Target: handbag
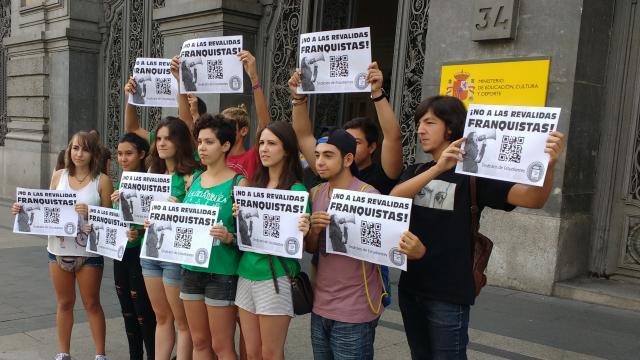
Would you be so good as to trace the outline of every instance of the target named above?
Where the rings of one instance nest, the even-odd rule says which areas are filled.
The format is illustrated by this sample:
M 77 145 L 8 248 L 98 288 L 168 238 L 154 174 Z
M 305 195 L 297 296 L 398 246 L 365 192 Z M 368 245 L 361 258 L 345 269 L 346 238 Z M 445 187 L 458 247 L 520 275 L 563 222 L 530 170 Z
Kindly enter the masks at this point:
M 314 296 L 312 287 L 308 275 L 301 270 L 295 277 L 291 277 L 291 273 L 286 263 L 280 257 L 276 257 L 280 262 L 291 284 L 291 293 L 294 312 L 295 315 L 303 315 L 311 312 L 313 308 L 313 304 Z M 279 288 L 272 260 L 273 256 L 269 254 L 269 262 L 276 293 L 279 293 Z
M 479 228 L 478 217 L 479 209 L 477 205 L 477 188 L 476 177 L 470 176 L 471 202 L 471 215 L 472 237 L 473 259 L 473 274 L 475 289 L 475 295 L 477 298 L 482 288 L 487 284 L 487 278 L 485 273 L 492 250 L 493 246 L 493 242 L 487 237 L 479 232 Z

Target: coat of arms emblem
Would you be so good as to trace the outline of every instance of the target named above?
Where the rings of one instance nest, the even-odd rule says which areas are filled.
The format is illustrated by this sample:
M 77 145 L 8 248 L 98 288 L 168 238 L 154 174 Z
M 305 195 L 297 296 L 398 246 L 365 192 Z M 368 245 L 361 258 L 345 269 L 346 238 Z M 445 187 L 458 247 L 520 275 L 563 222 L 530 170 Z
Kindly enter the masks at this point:
M 469 79 L 470 75 L 468 72 L 460 71 L 454 75 L 455 82 L 449 79 L 447 85 L 446 95 L 452 96 L 456 97 L 462 101 L 473 101 L 473 98 L 475 87 L 474 79 Z

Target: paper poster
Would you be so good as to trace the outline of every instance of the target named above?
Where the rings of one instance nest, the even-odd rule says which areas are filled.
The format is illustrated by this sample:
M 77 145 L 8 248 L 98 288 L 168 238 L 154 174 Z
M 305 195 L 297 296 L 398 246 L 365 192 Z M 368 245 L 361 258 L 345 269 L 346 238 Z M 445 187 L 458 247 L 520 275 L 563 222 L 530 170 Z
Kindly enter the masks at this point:
M 223 36 L 188 40 L 183 43 L 180 55 L 180 76 L 181 82 L 180 93 L 243 93 L 243 66 L 238 56 L 242 48 L 242 36 Z
M 142 245 L 140 257 L 153 260 L 157 260 L 201 267 L 208 267 L 210 259 L 211 249 L 215 245 L 212 238 L 209 234 L 209 230 L 217 221 L 219 208 L 210 206 L 190 204 L 153 201 L 151 205 L 151 211 L 149 215 L 150 226 L 146 230 Z
M 76 198 L 76 193 L 68 191 L 56 190 L 26 189 L 18 187 L 16 190 L 16 202 L 22 206 L 21 210 L 15 217 L 13 232 L 18 233 L 40 235 L 48 235 L 66 237 L 75 237 L 79 229 L 79 223 L 84 224 L 81 217 L 75 210 Z
M 119 193 L 120 200 L 119 207 L 121 218 L 128 223 L 143 224 L 146 217 L 147 219 L 150 209 L 150 205 L 152 201 L 166 201 L 170 195 L 171 191 L 171 175 L 134 172 L 125 172 L 122 173 L 120 184 Z
M 543 185 L 549 159 L 549 155 L 544 152 L 545 146 L 549 133 L 556 130 L 561 108 L 487 105 L 470 104 L 468 111 L 464 132 L 465 141 L 463 145 L 464 153 L 462 162 L 458 162 L 456 169 L 457 173 L 531 185 L 539 186 Z
M 328 210 L 331 219 L 327 230 L 326 252 L 343 255 L 373 263 L 401 269 L 406 271 L 407 263 L 406 255 L 400 252 L 398 246 L 401 234 L 409 228 L 412 199 L 338 189 L 334 188 Z
M 301 94 L 310 93 L 337 93 L 360 92 L 371 92 L 367 78 L 368 66 L 371 62 L 371 48 L 370 27 L 300 34 L 299 67 L 301 71 L 301 82 L 297 92 Z
M 292 191 L 236 186 L 234 190 L 234 198 L 239 207 L 237 219 L 237 237 L 240 250 L 300 259 L 303 251 L 303 235 L 298 229 L 298 225 L 301 215 L 305 213 L 307 207 L 308 193 L 300 191 Z
M 171 73 L 170 68 L 171 59 L 153 58 L 136 58 L 133 72 L 133 77 L 136 83 L 136 92 L 129 95 L 128 103 L 139 106 L 168 107 L 177 107 L 177 95 L 178 89 L 176 80 Z
M 127 243 L 127 233 L 129 226 L 121 219 L 119 210 L 89 205 L 88 223 L 92 225 L 92 229 L 88 236 L 86 251 L 108 257 L 119 261 L 123 258 Z

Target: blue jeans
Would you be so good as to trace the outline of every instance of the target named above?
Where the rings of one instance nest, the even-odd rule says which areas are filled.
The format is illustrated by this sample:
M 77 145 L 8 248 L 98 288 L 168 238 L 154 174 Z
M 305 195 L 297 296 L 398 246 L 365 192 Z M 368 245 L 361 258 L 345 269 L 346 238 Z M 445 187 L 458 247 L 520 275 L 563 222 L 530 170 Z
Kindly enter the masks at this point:
M 411 350 L 412 360 L 467 360 L 466 350 L 468 343 L 468 330 L 470 306 L 450 303 L 428 299 L 421 296 L 410 294 L 399 289 L 399 306 L 402 314 L 407 340 Z
M 311 313 L 311 338 L 314 357 L 315 360 L 364 360 L 373 359 L 373 355 L 374 351 L 373 347 L 375 336 L 375 329 L 378 323 L 378 319 L 365 323 L 346 323 L 325 318 L 314 313 Z

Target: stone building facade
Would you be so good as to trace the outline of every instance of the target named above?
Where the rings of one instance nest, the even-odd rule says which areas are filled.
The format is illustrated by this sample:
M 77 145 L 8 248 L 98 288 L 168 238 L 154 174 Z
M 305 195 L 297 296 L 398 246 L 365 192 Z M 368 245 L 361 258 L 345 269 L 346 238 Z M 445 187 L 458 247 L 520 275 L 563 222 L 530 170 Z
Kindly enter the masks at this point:
M 245 46 L 255 54 L 273 120 L 288 120 L 291 112 L 287 81 L 296 61 L 299 33 L 371 25 L 374 59 L 381 65 L 391 102 L 401 124 L 405 162 L 409 164 L 424 157 L 416 150 L 413 111 L 421 99 L 439 92 L 441 64 L 453 61 L 475 61 L 546 56 L 551 58 L 547 105 L 563 108 L 559 128 L 568 135 L 567 150 L 557 168 L 553 194 L 543 210 L 517 210 L 509 214 L 488 210 L 482 216 L 482 230 L 496 242 L 488 274 L 492 284 L 539 293 L 607 300 L 619 299 L 615 285 L 634 283 L 640 274 L 640 100 L 640 9 L 637 0 L 563 0 L 519 1 L 516 39 L 484 41 L 471 40 L 475 1 L 459 2 L 440 0 L 170 0 L 0 0 L 0 198 L 12 199 L 16 186 L 48 187 L 56 152 L 65 147 L 71 134 L 81 129 L 99 128 L 106 145 L 113 148 L 122 132 L 124 99 L 121 93 L 136 57 L 172 57 L 185 39 L 199 37 L 242 34 Z M 315 127 L 337 123 L 356 115 L 376 115 L 367 94 L 332 94 L 313 97 L 310 105 Z M 234 104 L 252 102 L 249 88 L 243 94 L 203 96 L 212 112 Z M 150 129 L 164 115 L 175 114 L 175 110 L 154 108 L 141 110 L 142 124 Z M 620 301 L 619 306 L 639 308 L 638 302 Z M 602 285 L 601 290 L 588 290 L 595 283 Z M 607 279 L 587 281 L 589 275 Z M 584 292 L 600 293 L 589 298 Z

